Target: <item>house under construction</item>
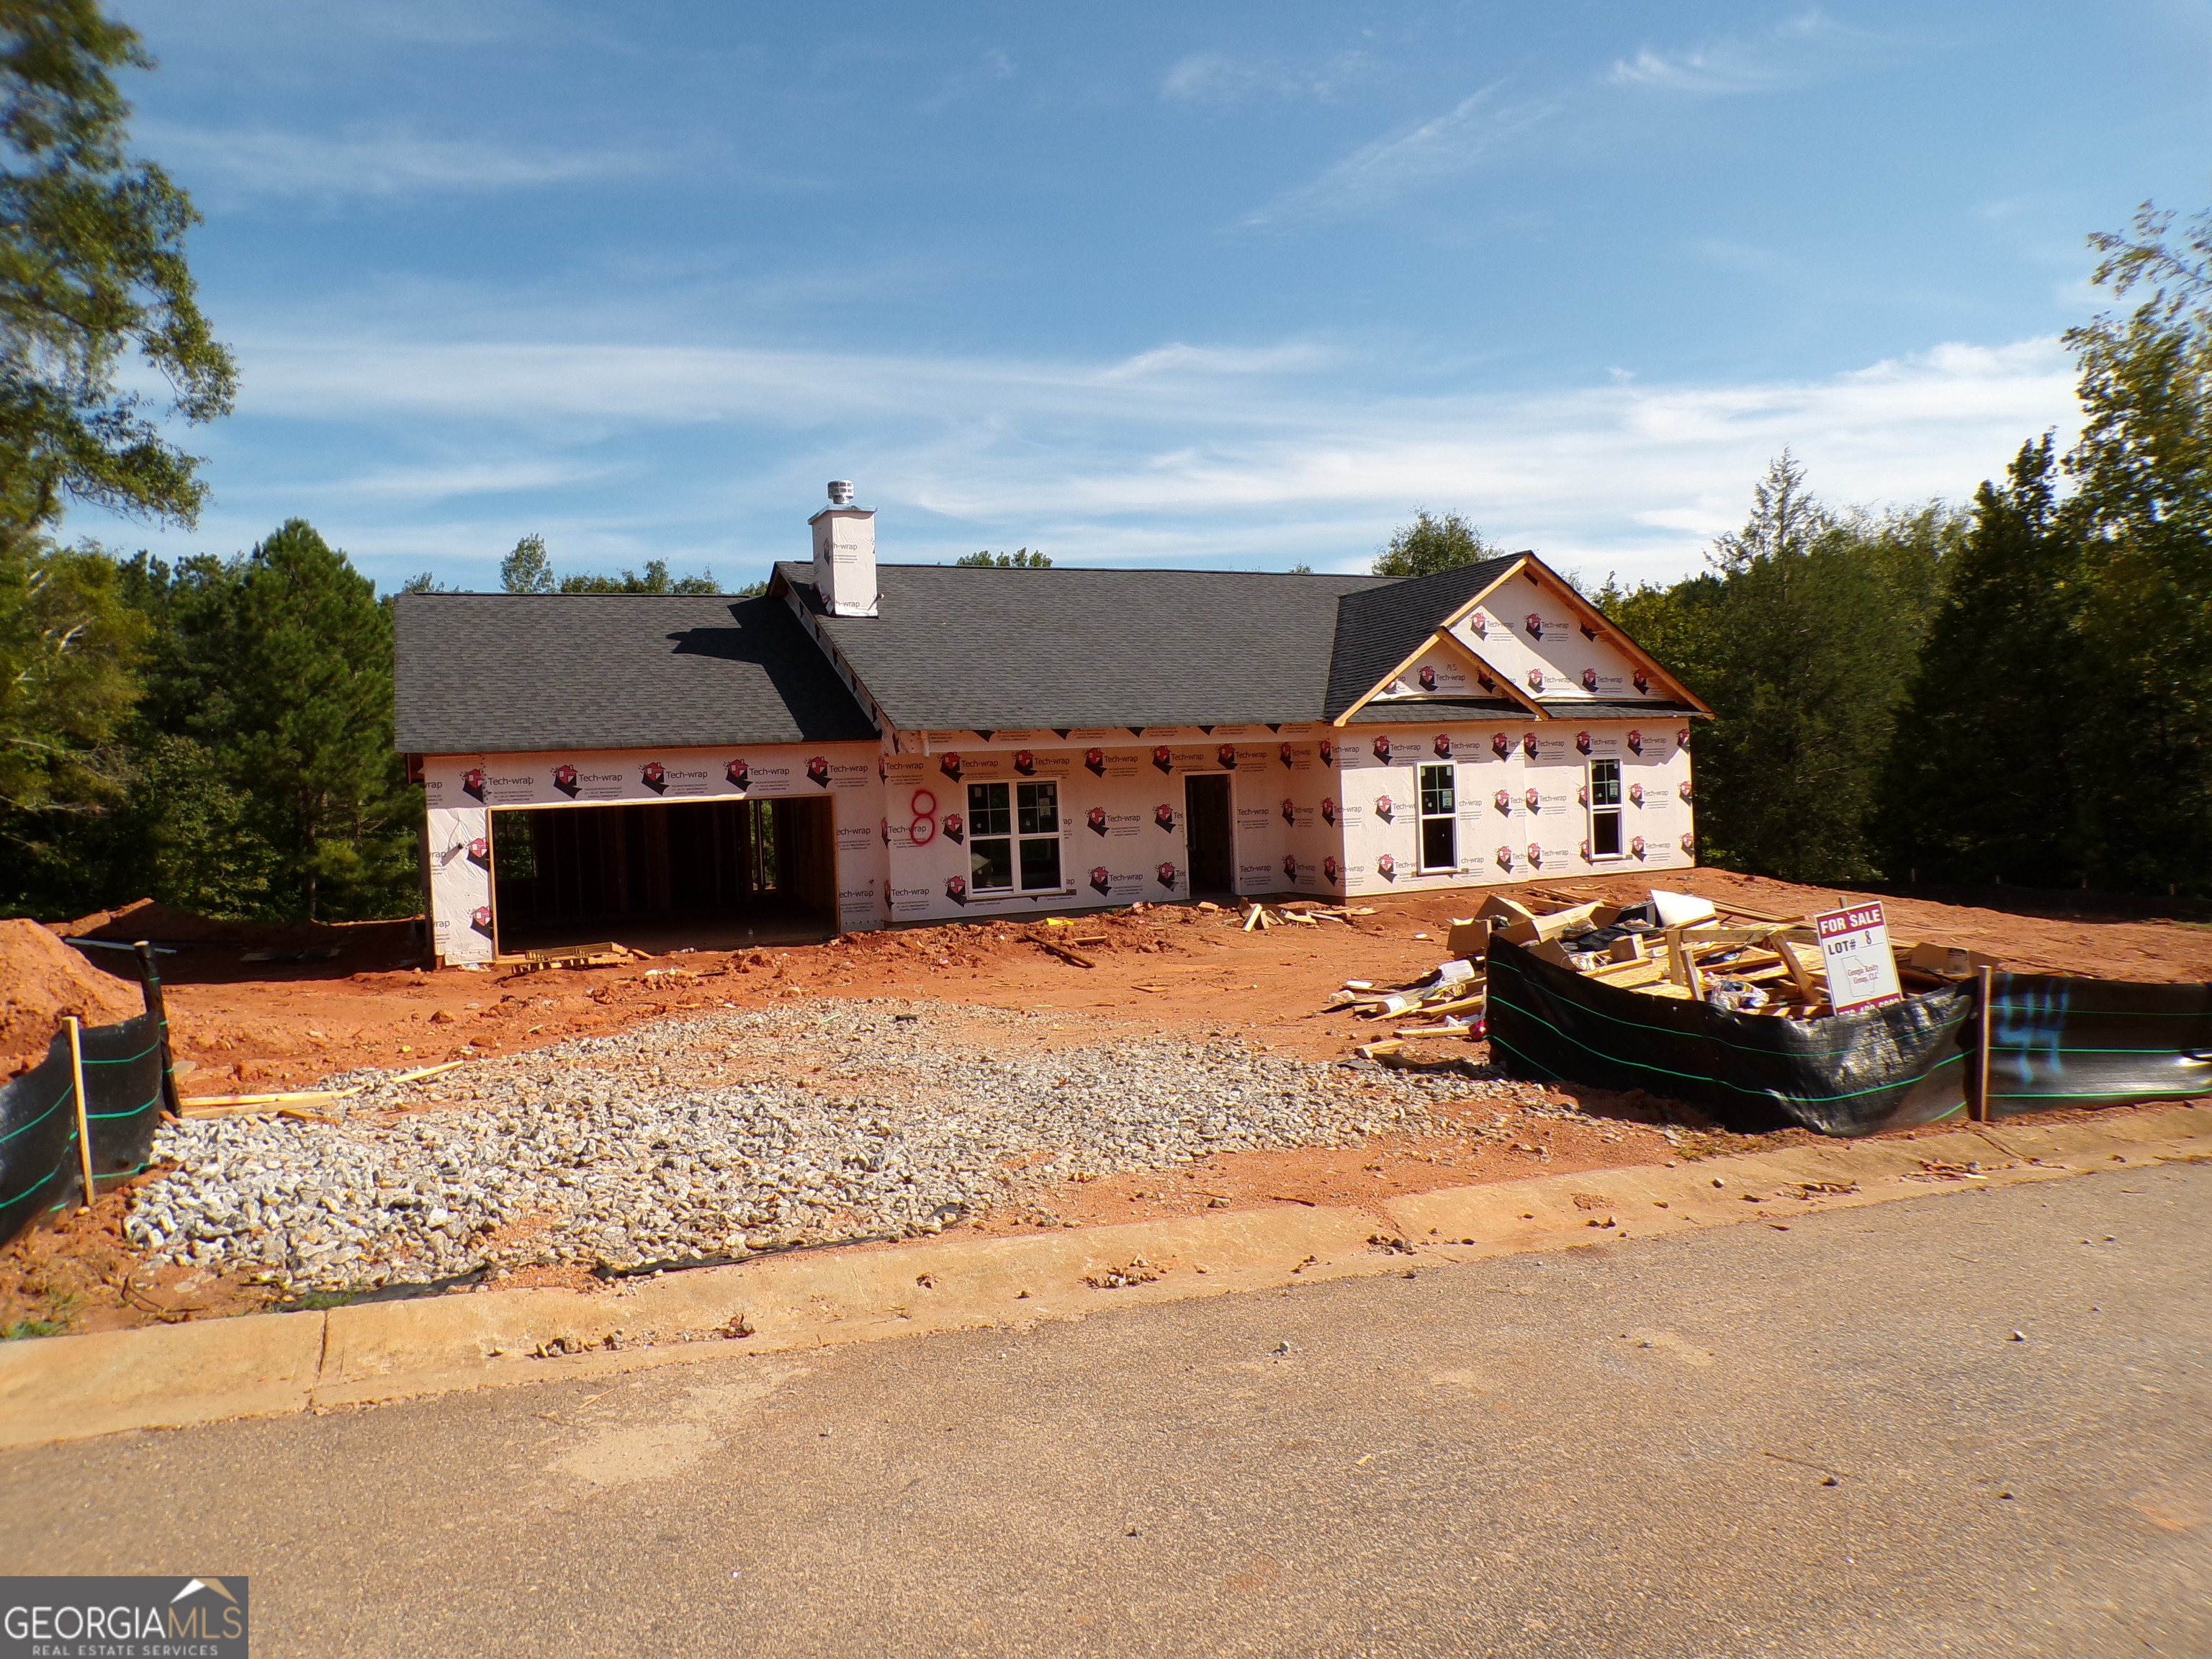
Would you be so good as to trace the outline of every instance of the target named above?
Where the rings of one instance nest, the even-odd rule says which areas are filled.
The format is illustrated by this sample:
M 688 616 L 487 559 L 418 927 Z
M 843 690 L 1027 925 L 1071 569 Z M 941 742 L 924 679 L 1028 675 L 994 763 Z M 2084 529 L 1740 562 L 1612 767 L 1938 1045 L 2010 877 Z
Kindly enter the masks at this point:
M 398 741 L 427 790 L 423 856 L 436 954 L 446 963 L 639 933 L 702 943 L 1237 895 L 1347 896 L 1488 884 L 1618 870 L 1679 871 L 1695 862 L 1690 748 L 1699 700 L 1530 553 L 1421 576 L 886 565 L 877 559 L 874 515 L 836 483 L 811 522 L 812 560 L 778 564 L 763 597 L 405 593 L 398 599 Z

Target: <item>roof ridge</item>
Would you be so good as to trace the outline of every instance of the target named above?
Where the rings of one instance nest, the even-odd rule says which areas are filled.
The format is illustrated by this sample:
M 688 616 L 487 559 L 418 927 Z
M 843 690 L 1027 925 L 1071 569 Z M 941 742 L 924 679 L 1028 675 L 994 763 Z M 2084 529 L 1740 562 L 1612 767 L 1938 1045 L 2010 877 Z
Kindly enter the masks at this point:
M 1318 580 L 1355 580 L 1384 585 L 1407 579 L 1377 577 L 1370 573 L 1351 572 L 1283 571 L 1258 569 L 1221 569 L 1200 567 L 1096 566 L 1063 565 L 1013 567 L 960 565 L 956 562 L 911 562 L 878 560 L 878 570 L 970 571 L 998 573 L 1020 569 L 1032 575 L 1097 574 L 1144 575 L 1205 575 L 1300 578 Z M 779 559 L 775 562 L 779 568 L 811 569 L 811 559 Z

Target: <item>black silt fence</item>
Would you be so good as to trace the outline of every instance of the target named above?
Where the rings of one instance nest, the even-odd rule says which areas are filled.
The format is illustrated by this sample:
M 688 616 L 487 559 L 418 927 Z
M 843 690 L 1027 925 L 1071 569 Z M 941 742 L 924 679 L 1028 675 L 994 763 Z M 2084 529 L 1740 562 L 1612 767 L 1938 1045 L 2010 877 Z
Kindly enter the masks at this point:
M 82 1181 L 70 1046 L 65 1030 L 52 1039 L 46 1057 L 38 1066 L 0 1088 L 0 1243 L 6 1242 L 45 1213 L 82 1201 Z M 80 1036 L 86 1095 L 86 1115 L 94 1177 L 136 1174 L 147 1167 L 163 1104 L 163 1054 L 159 1022 L 149 1013 L 115 1025 L 82 1027 Z
M 1992 975 L 1988 1107 L 1991 1117 L 2057 1109 L 2212 1096 L 2212 985 L 2157 985 L 1998 972 Z
M 78 1048 L 83 1076 L 85 1116 L 94 1179 L 137 1174 L 148 1166 L 160 1117 L 179 1109 L 155 948 L 149 945 L 109 945 L 106 941 L 70 941 L 87 946 L 131 951 L 137 957 L 148 1012 L 116 1025 L 80 1027 Z M 0 1086 L 0 1245 L 43 1216 L 84 1200 L 83 1177 L 70 1048 L 66 1026 L 54 1035 L 41 1064 Z
M 1971 988 L 1950 988 L 1865 1012 L 1804 1022 L 1742 1014 L 1694 1000 L 1659 998 L 1592 980 L 1492 935 L 1487 951 L 1487 1030 L 1494 1061 L 1513 1076 L 1621 1091 L 1639 1089 L 1695 1105 L 1732 1129 L 1752 1132 L 1798 1124 L 1830 1135 L 1851 1136 L 1935 1121 L 1965 1108 L 1975 999 Z
M 1886 1007 L 1808 1021 L 1741 1014 L 1698 1001 L 1654 997 L 1589 979 L 1492 935 L 1488 948 L 1487 1028 L 1495 1062 L 1514 1077 L 1622 1091 L 1639 1089 L 1697 1106 L 1730 1128 L 1749 1132 L 1796 1124 L 1832 1136 L 1856 1136 L 1936 1121 L 1967 1109 L 1981 1039 L 1978 988 L 1965 983 L 1913 996 Z M 2091 1107 L 2212 1096 L 2212 986 L 2149 984 L 2000 973 L 1992 975 L 1987 1115 L 1993 1117 L 2069 1107 Z

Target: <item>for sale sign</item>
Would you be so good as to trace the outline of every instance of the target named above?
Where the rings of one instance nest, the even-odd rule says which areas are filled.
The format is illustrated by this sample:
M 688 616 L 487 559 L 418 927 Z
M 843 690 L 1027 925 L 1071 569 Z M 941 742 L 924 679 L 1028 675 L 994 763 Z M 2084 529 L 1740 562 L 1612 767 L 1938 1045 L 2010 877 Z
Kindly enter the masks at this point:
M 1813 918 L 1827 976 L 1832 1010 L 1838 1013 L 1900 1001 L 1903 996 L 1881 904 L 1869 902 Z

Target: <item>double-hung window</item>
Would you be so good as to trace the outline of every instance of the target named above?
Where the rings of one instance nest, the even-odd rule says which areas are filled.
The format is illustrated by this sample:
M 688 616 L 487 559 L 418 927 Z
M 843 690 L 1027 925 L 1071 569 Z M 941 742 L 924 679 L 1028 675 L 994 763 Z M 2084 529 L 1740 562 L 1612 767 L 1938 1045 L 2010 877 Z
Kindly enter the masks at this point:
M 1590 852 L 1593 859 L 1620 857 L 1623 848 L 1621 817 L 1621 763 L 1618 758 L 1593 758 L 1589 763 L 1589 787 Z
M 1419 768 L 1419 799 L 1420 869 L 1424 872 L 1452 871 L 1457 868 L 1455 796 L 1453 764 L 1424 764 Z
M 1055 890 L 1061 885 L 1057 784 L 1054 782 L 994 783 L 968 785 L 968 825 L 972 892 Z

